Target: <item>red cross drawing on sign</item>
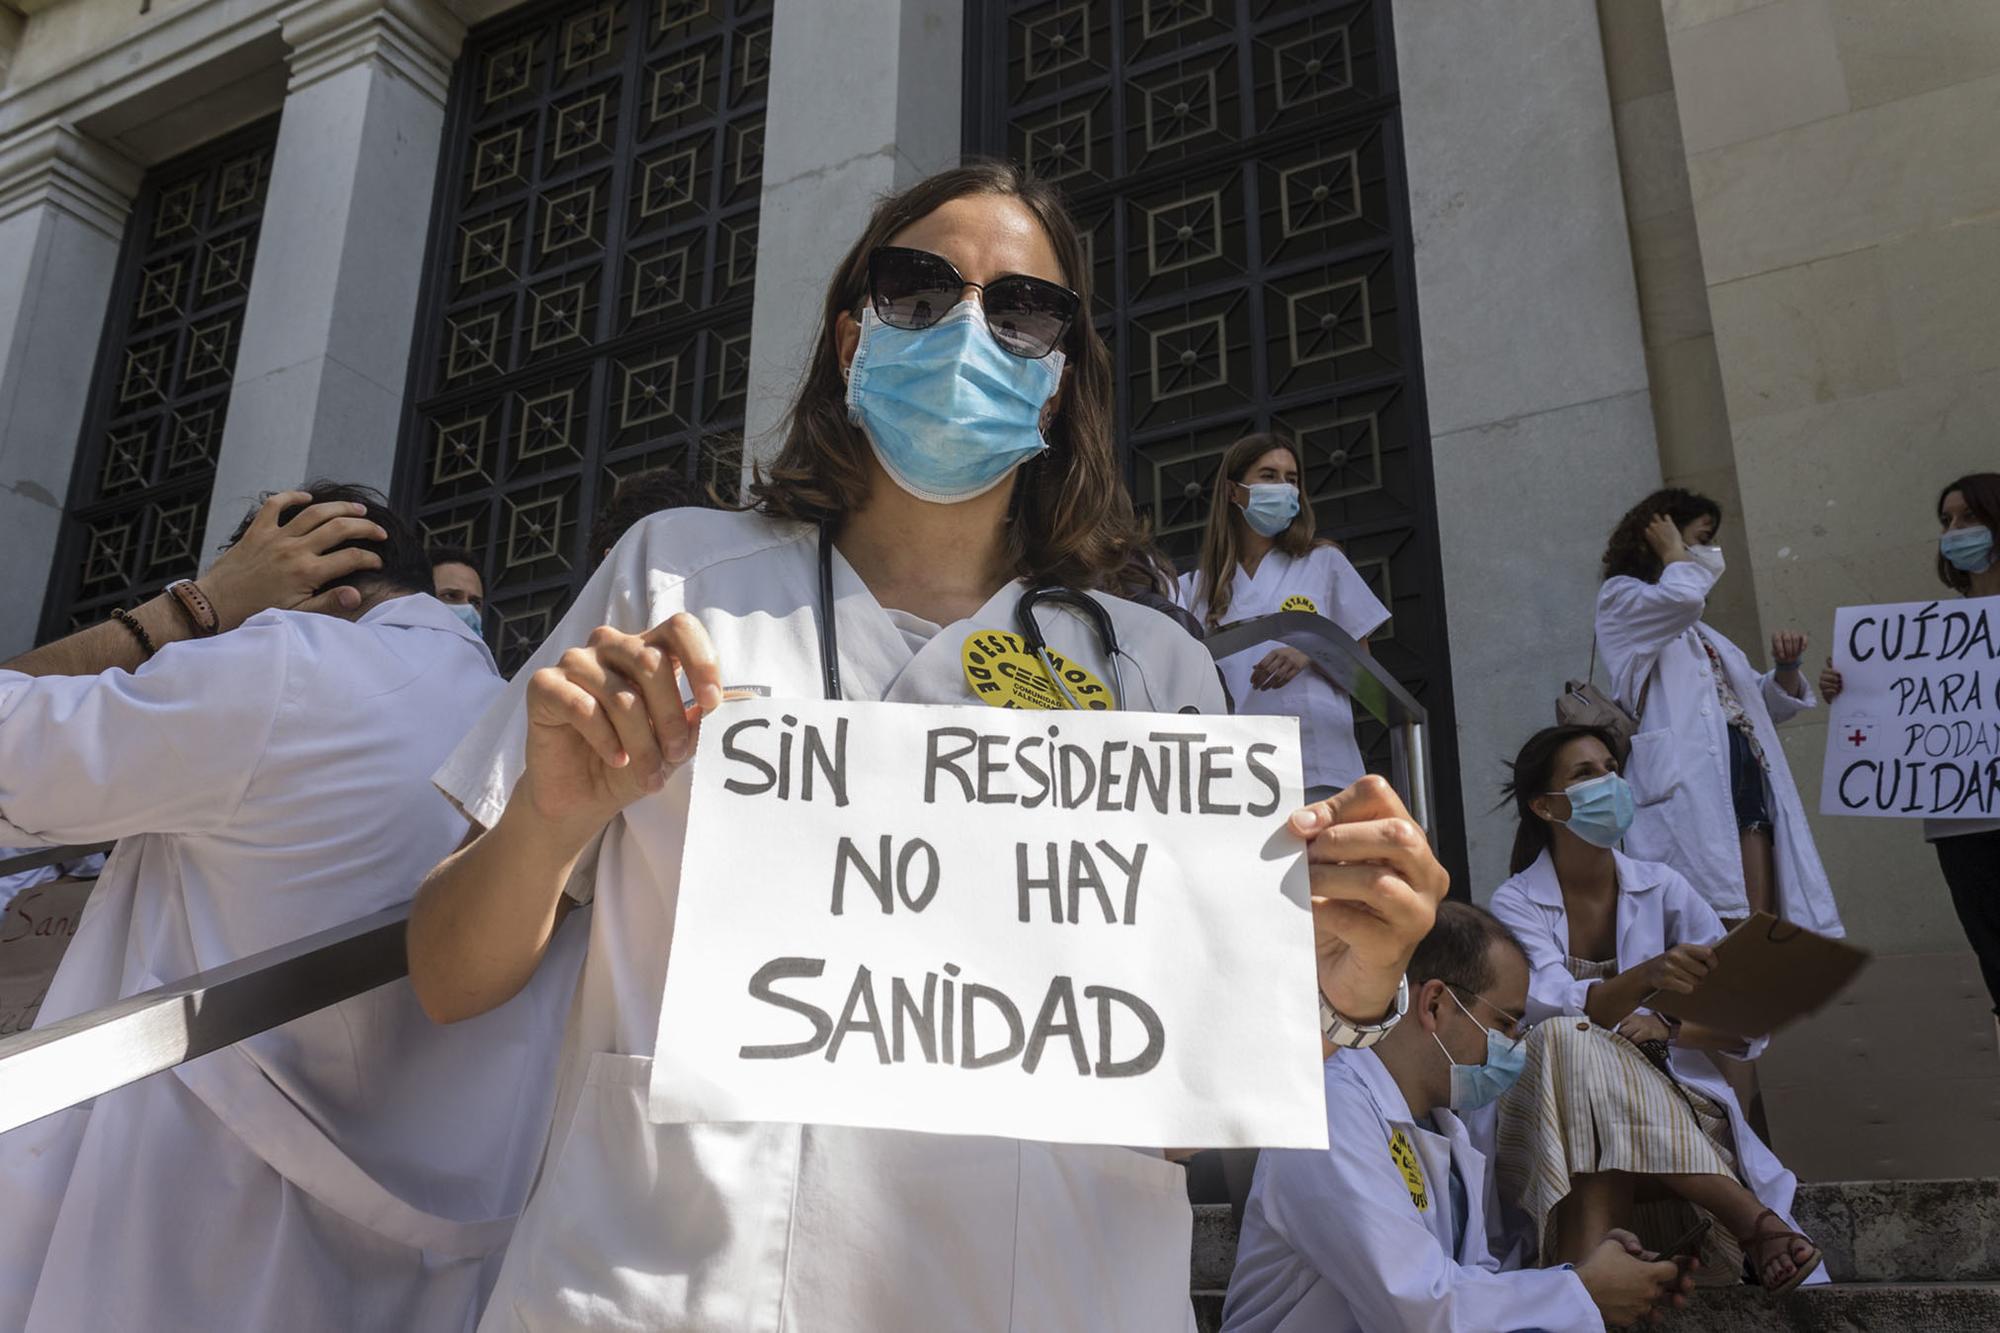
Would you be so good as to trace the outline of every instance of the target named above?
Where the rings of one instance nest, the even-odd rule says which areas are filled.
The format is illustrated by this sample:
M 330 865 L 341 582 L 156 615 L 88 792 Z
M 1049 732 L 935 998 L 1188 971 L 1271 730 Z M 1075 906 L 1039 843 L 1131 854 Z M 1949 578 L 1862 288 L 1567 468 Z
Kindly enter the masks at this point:
M 1859 747 L 1867 738 L 1867 733 L 1857 728 L 1847 739 L 1854 745 Z

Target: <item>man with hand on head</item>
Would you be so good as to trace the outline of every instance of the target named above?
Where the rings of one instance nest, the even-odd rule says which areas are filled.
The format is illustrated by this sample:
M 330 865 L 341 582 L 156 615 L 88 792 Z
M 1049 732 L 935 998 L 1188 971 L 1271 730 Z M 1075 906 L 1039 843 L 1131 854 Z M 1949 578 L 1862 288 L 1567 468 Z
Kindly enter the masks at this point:
M 1659 1308 L 1679 1305 L 1689 1283 L 1674 1263 L 1651 1261 L 1627 1232 L 1613 1232 L 1576 1268 L 1507 1272 L 1491 1252 L 1488 1217 L 1497 1214 L 1487 1158 L 1475 1140 L 1491 1143 L 1481 1114 L 1519 1074 L 1530 968 L 1521 947 L 1490 912 L 1447 901 L 1407 968 L 1410 1000 L 1406 1019 L 1370 1050 L 1344 1052 L 1324 1066 L 1330 1148 L 1263 1152 L 1257 1167 L 1224 1314 L 1224 1333 L 1372 1333 L 1536 1329 L 1556 1333 L 1597 1333 L 1607 1324 L 1633 1324 Z
M 112 622 L 43 649 L 0 675 L 0 843 L 44 846 L 119 839 L 39 1015 L 48 1024 L 406 903 L 424 872 L 463 838 L 468 823 L 429 783 L 429 775 L 503 686 L 484 644 L 431 594 L 431 564 L 416 533 L 364 487 L 320 485 L 267 500 L 211 571 Z M 468 1026 L 445 1032 L 426 1021 L 405 981 L 387 985 L 0 1136 L 0 1329 L 55 1333 L 78 1329 L 285 1328 L 296 1333 L 469 1329 L 528 1187 L 551 1109 L 554 1060 L 574 972 L 573 960 Z

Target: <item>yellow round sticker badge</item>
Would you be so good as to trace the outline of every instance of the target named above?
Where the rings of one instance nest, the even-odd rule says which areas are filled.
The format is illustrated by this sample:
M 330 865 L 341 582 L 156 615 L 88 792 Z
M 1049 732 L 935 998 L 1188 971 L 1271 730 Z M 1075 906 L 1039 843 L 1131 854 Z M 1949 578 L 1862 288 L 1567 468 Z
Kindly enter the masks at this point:
M 1318 609 L 1315 603 L 1308 597 L 1302 594 L 1295 594 L 1286 598 L 1281 605 L 1280 610 L 1285 612 L 1300 611 L 1318 615 Z
M 1389 1152 L 1392 1160 L 1401 1173 L 1413 1205 L 1421 1212 L 1428 1211 L 1428 1196 L 1425 1181 L 1418 1158 L 1408 1137 L 1401 1128 L 1396 1128 L 1389 1143 Z
M 1018 709 L 1062 710 L 1072 706 L 1050 680 L 1044 668 L 1018 634 L 995 630 L 979 630 L 968 636 L 963 646 L 962 662 L 966 680 L 977 698 L 991 706 Z M 1051 649 L 1050 659 L 1072 696 L 1088 710 L 1110 710 L 1117 706 L 1112 692 L 1097 676 Z

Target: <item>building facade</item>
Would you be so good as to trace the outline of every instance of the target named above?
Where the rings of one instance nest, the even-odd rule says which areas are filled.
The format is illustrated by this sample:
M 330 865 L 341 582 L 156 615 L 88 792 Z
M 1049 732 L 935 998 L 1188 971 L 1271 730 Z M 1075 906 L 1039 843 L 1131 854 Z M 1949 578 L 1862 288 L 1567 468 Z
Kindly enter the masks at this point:
M 1438 719 L 1439 842 L 1477 898 L 1498 884 L 1512 830 L 1493 806 L 1504 760 L 1587 663 L 1598 554 L 1617 515 L 1664 479 L 1720 498 L 1729 568 L 1709 618 L 1758 657 L 1771 629 L 1806 628 L 1821 654 L 1838 604 L 1930 596 L 1931 505 L 1943 480 L 2000 463 L 2000 332 L 1985 297 L 2000 281 L 2000 172 L 1986 148 L 2000 95 L 2000 10 L 1974 0 L 532 0 L 0 0 L 0 553 L 0 652 L 16 651 L 196 569 L 259 493 L 319 476 L 372 483 L 487 565 L 490 641 L 510 665 L 542 638 L 579 576 L 589 515 L 620 474 L 663 465 L 727 491 L 773 444 L 827 278 L 876 196 L 971 154 L 1006 154 L 1061 182 L 1089 236 L 1097 319 L 1116 353 L 1119 425 L 1135 496 L 1172 552 L 1190 555 L 1217 453 L 1244 430 L 1280 428 L 1302 441 L 1315 511 L 1394 613 L 1377 652 Z M 1915 826 L 1826 819 L 1815 824 L 1851 933 L 1883 956 L 1848 1000 L 1780 1045 L 1763 1072 L 1781 1147 L 1817 1176 L 1968 1175 L 2000 1171 L 2000 1078 L 1968 954 Z M 1823 722 L 1786 737 L 1808 806 L 1815 806 Z

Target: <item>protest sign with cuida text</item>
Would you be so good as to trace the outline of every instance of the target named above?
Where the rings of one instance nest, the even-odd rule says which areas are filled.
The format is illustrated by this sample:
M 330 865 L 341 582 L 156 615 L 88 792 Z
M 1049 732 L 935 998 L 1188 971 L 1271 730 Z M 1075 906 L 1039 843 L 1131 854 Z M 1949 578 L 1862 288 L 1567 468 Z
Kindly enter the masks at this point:
M 2000 817 L 2000 608 L 2000 597 L 1840 608 L 1836 614 L 1832 664 L 1843 676 L 1843 691 L 1831 706 L 1821 796 L 1822 814 L 1937 819 Z
M 1302 842 L 1285 824 L 1302 797 L 1296 720 L 753 699 L 729 703 L 704 721 L 694 764 L 686 844 L 649 1098 L 650 1118 L 663 1122 L 793 1122 L 1132 1146 L 1325 1146 L 1309 877 Z

